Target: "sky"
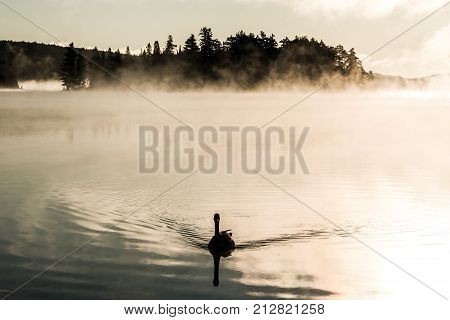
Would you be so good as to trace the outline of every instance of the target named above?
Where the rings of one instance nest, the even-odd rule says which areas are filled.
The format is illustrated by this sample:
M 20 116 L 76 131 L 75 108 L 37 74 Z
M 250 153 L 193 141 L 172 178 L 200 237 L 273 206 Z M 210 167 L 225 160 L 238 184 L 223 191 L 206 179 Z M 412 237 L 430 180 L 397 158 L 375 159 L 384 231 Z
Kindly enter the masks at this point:
M 119 48 L 123 51 L 127 45 L 135 52 L 156 40 L 163 44 L 169 34 L 173 35 L 176 44 L 182 44 L 191 33 L 197 34 L 202 26 L 211 27 L 215 36 L 221 41 L 240 30 L 257 33 L 262 30 L 269 34 L 274 34 L 278 40 L 287 36 L 291 38 L 295 35 L 313 37 L 330 45 L 342 44 L 346 49 L 354 48 L 362 59 L 434 10 L 447 3 L 446 7 L 363 62 L 365 69 L 380 73 L 413 77 L 450 73 L 450 4 L 445 0 L 342 0 L 338 1 L 316 0 L 173 0 L 156 1 L 136 0 L 0 0 L 0 39 L 65 44 L 72 42 L 79 47 Z M 9 5 L 57 38 L 56 40 L 4 6 L 2 2 Z

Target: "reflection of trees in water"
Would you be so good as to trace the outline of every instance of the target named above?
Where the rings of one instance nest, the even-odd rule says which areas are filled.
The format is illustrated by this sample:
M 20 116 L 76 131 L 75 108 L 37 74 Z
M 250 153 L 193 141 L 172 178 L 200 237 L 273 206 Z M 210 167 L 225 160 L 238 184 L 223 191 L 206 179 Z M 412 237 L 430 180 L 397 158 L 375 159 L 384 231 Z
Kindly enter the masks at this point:
M 122 125 L 120 122 L 116 121 L 96 121 L 92 126 L 92 130 L 91 130 L 94 138 L 101 137 L 118 137 L 122 135 L 126 135 L 129 133 L 130 129 L 128 125 Z

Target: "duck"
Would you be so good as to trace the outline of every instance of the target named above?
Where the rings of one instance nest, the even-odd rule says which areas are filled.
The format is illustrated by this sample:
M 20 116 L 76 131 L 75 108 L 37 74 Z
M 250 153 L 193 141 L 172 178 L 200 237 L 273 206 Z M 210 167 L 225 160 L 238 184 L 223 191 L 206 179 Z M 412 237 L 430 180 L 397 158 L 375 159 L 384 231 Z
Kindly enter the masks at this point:
M 220 213 L 215 213 L 213 218 L 215 226 L 215 233 L 208 244 L 208 248 L 211 254 L 225 257 L 229 256 L 236 246 L 234 240 L 232 239 L 232 235 L 231 230 L 220 231 L 219 225 L 220 221 Z

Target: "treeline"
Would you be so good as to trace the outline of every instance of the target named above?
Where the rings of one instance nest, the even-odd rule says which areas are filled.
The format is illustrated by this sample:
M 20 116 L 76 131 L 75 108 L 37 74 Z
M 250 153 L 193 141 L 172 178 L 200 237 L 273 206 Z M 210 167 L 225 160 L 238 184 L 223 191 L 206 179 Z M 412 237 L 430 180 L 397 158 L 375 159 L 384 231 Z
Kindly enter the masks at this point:
M 18 87 L 18 81 L 33 80 L 52 80 L 57 79 L 60 68 L 66 48 L 52 44 L 42 44 L 34 42 L 33 43 L 21 41 L 21 42 L 2 40 L 0 42 L 0 87 L 7 87 L 14 88 Z M 87 56 L 91 53 L 81 47 L 80 52 Z
M 314 84 L 336 75 L 341 76 L 341 82 L 361 83 L 371 79 L 372 75 L 366 72 L 353 49 L 347 51 L 341 46 L 334 47 L 328 46 L 321 41 L 304 37 L 286 38 L 278 43 L 273 35 L 268 36 L 263 32 L 257 35 L 241 31 L 222 42 L 215 38 L 210 28 L 203 27 L 197 37 L 193 34 L 182 44 L 175 45 L 173 37 L 169 35 L 167 41 L 162 45 L 157 41 L 150 43 L 137 55 L 131 55 L 129 49 L 122 55 L 119 50 L 114 52 L 110 49 L 106 52 L 101 52 L 94 48 L 91 61 L 87 63 L 87 77 L 90 87 L 98 87 L 117 84 L 119 78 L 129 83 L 141 82 L 171 88 L 199 88 L 211 86 L 250 89 L 265 85 L 301 83 L 307 82 Z
M 257 35 L 241 31 L 222 42 L 215 38 L 210 28 L 203 27 L 197 36 L 193 34 L 182 44 L 176 44 L 170 35 L 165 43 L 161 44 L 157 41 L 150 43 L 137 54 L 131 54 L 129 47 L 123 52 L 116 50 L 99 51 L 96 47 L 92 50 L 76 49 L 72 44 L 61 53 L 58 74 L 66 89 L 95 88 L 120 85 L 121 81 L 134 85 L 147 84 L 157 87 L 180 89 L 211 87 L 224 87 L 246 89 L 251 89 L 269 85 L 318 84 L 329 78 L 338 76 L 339 80 L 333 82 L 338 85 L 363 83 L 372 79 L 372 74 L 365 71 L 354 49 L 346 50 L 341 46 L 329 46 L 312 38 L 303 37 L 287 38 L 277 42 L 274 36 L 261 32 Z

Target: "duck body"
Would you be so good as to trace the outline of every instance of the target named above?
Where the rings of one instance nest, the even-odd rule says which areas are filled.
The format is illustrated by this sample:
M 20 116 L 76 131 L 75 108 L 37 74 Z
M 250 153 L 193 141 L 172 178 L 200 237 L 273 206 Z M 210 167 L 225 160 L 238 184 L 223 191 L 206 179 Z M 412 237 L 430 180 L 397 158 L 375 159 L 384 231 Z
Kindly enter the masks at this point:
M 210 241 L 208 245 L 209 252 L 210 251 L 214 253 L 224 253 L 231 250 L 235 249 L 235 243 L 231 236 L 233 234 L 227 231 L 223 231 L 217 235 L 214 235 Z
M 229 256 L 236 246 L 234 240 L 232 239 L 232 235 L 231 230 L 227 230 L 220 232 L 219 227 L 220 215 L 216 213 L 214 216 L 215 228 L 215 234 L 211 239 L 208 245 L 209 251 L 213 254 L 217 254 L 223 256 Z

